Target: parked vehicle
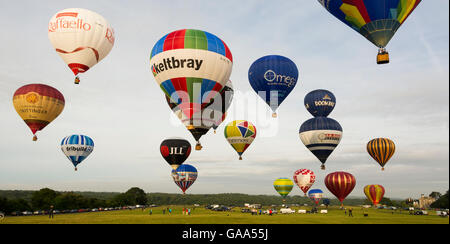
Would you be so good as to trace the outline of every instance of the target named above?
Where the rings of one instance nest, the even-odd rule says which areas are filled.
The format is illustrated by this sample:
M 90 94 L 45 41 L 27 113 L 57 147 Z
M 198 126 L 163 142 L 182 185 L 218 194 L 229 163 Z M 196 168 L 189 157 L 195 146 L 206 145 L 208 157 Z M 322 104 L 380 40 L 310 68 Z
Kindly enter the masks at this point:
M 281 214 L 291 214 L 296 212 L 290 208 L 281 208 L 280 211 Z

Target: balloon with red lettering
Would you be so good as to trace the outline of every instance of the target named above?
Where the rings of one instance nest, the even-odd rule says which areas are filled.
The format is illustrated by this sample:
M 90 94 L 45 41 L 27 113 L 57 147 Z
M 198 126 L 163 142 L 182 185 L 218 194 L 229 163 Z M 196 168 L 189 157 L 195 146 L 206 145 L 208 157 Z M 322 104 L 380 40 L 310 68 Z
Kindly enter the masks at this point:
M 57 12 L 51 19 L 48 26 L 48 36 L 52 45 L 60 56 L 76 76 L 75 80 L 75 84 L 79 84 L 79 74 L 87 71 L 107 56 L 113 47 L 115 41 L 114 30 L 104 17 L 97 13 L 90 10 L 79 8 L 69 8 Z

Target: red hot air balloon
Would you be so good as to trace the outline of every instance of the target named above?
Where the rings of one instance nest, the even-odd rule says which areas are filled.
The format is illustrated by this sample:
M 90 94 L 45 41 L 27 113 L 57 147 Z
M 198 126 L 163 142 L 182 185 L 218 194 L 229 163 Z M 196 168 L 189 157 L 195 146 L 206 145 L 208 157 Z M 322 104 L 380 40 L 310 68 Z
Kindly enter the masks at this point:
M 352 174 L 345 172 L 335 172 L 328 174 L 325 178 L 325 184 L 329 191 L 337 197 L 341 203 L 341 206 L 343 206 L 343 202 L 346 197 L 351 193 L 354 188 L 356 184 L 356 180 L 354 176 Z

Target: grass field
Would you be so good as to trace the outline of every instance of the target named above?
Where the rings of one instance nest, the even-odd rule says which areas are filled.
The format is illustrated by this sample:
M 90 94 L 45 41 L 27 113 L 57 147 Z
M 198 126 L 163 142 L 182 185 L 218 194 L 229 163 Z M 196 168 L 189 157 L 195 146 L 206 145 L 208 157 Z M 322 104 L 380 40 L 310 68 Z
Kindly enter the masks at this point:
M 83 213 L 55 215 L 54 219 L 49 219 L 48 216 L 33 216 L 7 217 L 0 221 L 0 224 L 449 224 L 449 219 L 441 217 L 435 215 L 435 211 L 429 211 L 429 216 L 419 216 L 409 215 L 408 211 L 398 211 L 393 213 L 388 210 L 367 209 L 363 210 L 368 214 L 368 218 L 363 216 L 363 211 L 360 207 L 353 207 L 353 218 L 344 215 L 344 211 L 336 208 L 330 208 L 327 214 L 276 214 L 272 216 L 262 215 L 253 216 L 249 213 L 241 213 L 239 208 L 234 208 L 232 212 L 217 212 L 198 207 L 188 216 L 181 214 L 183 206 L 169 206 L 172 210 L 172 214 L 163 214 L 162 209 L 166 207 L 161 207 L 153 208 L 153 214 L 149 215 L 150 208 L 143 211 L 139 209 L 104 212 Z

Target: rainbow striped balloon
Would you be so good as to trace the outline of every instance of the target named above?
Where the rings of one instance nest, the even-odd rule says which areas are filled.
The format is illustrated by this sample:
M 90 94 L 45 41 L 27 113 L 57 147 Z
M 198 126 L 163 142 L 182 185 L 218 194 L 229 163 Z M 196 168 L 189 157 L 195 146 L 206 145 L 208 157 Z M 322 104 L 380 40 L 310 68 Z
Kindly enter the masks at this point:
M 159 40 L 152 49 L 150 59 L 150 65 L 154 76 L 164 93 L 174 101 L 179 101 L 180 108 L 189 119 L 196 113 L 200 111 L 209 103 L 211 99 L 221 91 L 228 81 L 231 73 L 233 61 L 232 55 L 227 45 L 218 37 L 210 33 L 200 30 L 184 29 L 169 33 Z
M 378 205 L 379 203 L 383 198 L 385 193 L 385 188 L 381 185 L 368 185 L 364 187 L 364 192 L 367 198 L 372 202 L 374 206 Z

